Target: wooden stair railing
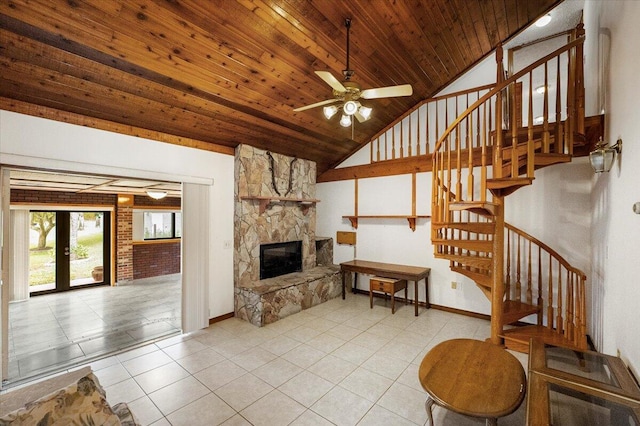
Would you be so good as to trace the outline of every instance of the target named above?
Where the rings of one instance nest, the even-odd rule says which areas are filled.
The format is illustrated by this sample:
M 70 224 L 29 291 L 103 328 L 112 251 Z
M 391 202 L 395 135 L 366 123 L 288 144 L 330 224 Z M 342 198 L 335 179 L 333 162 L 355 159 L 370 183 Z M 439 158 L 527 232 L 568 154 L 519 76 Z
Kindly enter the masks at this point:
M 473 102 L 492 89 L 495 85 L 491 84 L 436 97 L 424 100 L 401 116 L 396 120 L 373 136 L 370 141 L 370 159 L 371 163 L 430 154 L 442 130 L 447 128 L 455 118 Z
M 586 329 L 586 275 L 581 270 L 570 265 L 568 261 L 547 245 L 521 230 L 509 224 L 505 224 L 506 236 L 504 312 L 503 321 L 505 325 L 519 320 L 530 314 L 536 314 L 535 324 L 525 327 L 505 330 L 503 336 L 507 347 L 517 350 L 526 351 L 532 334 L 544 337 L 545 342 L 587 350 Z
M 496 50 L 497 68 L 497 84 L 470 106 L 452 122 L 438 139 L 432 154 L 432 238 L 435 256 L 451 260 L 451 269 L 471 277 L 491 299 L 491 342 L 502 344 L 504 320 L 512 321 L 523 302 L 505 298 L 505 243 L 504 198 L 516 190 L 533 182 L 535 169 L 542 166 L 570 160 L 577 134 L 584 135 L 584 88 L 582 48 L 584 31 L 581 23 L 574 32 L 574 40 L 504 80 L 501 46 Z M 558 316 L 561 308 L 555 310 L 556 322 L 550 322 L 550 329 L 568 330 L 564 337 L 582 333 L 580 321 L 574 321 L 572 315 L 568 326 L 564 323 L 568 317 Z M 541 81 L 546 89 L 538 100 L 534 94 L 534 81 Z M 552 296 L 561 290 L 562 281 L 553 282 Z M 567 272 L 567 280 L 577 280 L 574 272 Z M 533 122 L 538 110 L 542 117 L 537 124 Z M 526 106 L 518 101 L 526 98 Z M 536 156 L 542 160 L 536 164 Z

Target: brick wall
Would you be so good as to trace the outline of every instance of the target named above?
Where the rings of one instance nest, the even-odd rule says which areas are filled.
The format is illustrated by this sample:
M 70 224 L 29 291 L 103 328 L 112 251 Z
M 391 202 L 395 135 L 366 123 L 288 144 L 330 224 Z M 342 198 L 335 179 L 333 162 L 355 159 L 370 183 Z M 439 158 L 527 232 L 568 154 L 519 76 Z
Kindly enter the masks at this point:
M 181 242 L 160 242 L 154 243 L 137 244 L 133 245 L 133 263 L 135 266 L 133 274 L 134 279 L 146 278 L 170 274 L 180 273 L 181 263 Z
M 153 207 L 174 207 L 177 209 L 181 209 L 181 198 L 170 197 L 166 197 L 162 199 L 158 200 L 153 199 L 145 195 L 134 195 L 134 204 L 136 208 Z
M 119 196 L 116 214 L 116 275 L 118 283 L 123 283 L 132 280 L 134 276 L 133 269 L 133 197 Z
M 113 194 L 72 193 L 66 192 L 41 191 L 31 190 L 11 189 L 11 203 L 24 203 L 70 205 L 104 205 L 115 206 L 117 201 L 117 196 Z

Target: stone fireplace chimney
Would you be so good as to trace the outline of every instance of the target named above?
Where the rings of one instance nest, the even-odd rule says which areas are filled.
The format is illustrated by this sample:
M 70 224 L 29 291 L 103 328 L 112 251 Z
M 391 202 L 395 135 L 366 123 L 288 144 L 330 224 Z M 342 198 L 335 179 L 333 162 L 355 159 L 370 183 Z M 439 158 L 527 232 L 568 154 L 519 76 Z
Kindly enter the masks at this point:
M 234 281 L 236 286 L 246 287 L 260 280 L 260 244 L 266 244 L 302 241 L 302 266 L 303 271 L 316 267 L 316 247 L 315 243 L 316 211 L 315 204 L 302 201 L 315 199 L 316 167 L 314 162 L 272 153 L 246 145 L 240 145 L 236 148 L 235 161 L 235 178 Z

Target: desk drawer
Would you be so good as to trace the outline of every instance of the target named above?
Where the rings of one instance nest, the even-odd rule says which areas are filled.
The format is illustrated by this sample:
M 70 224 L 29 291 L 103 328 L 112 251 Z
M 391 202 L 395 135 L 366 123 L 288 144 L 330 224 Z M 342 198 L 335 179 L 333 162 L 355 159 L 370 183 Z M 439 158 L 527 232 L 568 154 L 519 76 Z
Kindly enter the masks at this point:
M 393 294 L 401 290 L 406 288 L 407 284 L 407 280 L 399 280 L 388 278 L 379 277 L 375 277 L 370 279 L 370 291 L 377 291 L 386 293 Z

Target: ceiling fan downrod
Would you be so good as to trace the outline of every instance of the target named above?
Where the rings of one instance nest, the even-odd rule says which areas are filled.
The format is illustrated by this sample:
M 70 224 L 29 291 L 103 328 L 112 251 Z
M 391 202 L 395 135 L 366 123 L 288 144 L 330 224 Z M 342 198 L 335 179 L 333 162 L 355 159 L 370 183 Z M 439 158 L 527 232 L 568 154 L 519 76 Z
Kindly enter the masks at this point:
M 352 76 L 354 75 L 354 71 L 350 69 L 349 63 L 350 51 L 350 35 L 351 19 L 346 17 L 345 22 L 345 26 L 347 30 L 346 45 L 346 69 L 342 71 L 346 82 L 349 81 Z

